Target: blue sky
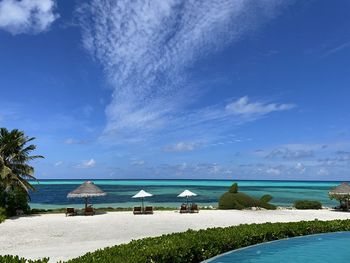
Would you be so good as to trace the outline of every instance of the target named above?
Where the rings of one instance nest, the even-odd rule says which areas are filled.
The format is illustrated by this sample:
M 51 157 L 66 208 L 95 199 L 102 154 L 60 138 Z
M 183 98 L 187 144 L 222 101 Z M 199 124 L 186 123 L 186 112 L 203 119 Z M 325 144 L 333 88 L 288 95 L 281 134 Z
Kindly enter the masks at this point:
M 37 178 L 175 178 L 306 180 L 350 180 L 350 106 L 349 102 L 350 64 L 350 2 L 345 0 L 334 1 L 230 0 L 202 1 L 158 0 L 121 1 L 21 0 L 0 0 L 0 126 L 23 129 L 28 135 L 37 137 L 38 152 L 47 158 L 35 163 Z

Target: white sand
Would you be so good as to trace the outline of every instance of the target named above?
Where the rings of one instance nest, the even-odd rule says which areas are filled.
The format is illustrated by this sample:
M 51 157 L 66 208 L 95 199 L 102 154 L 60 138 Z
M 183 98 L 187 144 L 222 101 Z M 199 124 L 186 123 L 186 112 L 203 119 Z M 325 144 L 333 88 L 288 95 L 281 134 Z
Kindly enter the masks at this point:
M 321 220 L 344 219 L 350 218 L 350 213 L 329 211 L 330 210 L 309 210 L 303 211 L 299 210 L 253 211 L 224 211 L 217 210 L 213 211 L 202 211 L 198 214 L 181 214 L 171 211 L 156 211 L 154 215 L 139 215 L 135 216 L 130 212 L 115 212 L 87 217 L 82 216 L 66 217 L 62 214 L 54 214 L 23 217 L 16 219 L 9 219 L 0 225 L 0 254 L 9 254 L 22 256 L 31 259 L 50 256 L 51 262 L 70 259 L 100 248 L 128 242 L 132 240 L 150 236 L 156 236 L 168 233 L 179 232 L 189 229 L 204 229 L 209 227 L 228 226 L 246 223 L 281 222 L 286 222 L 317 219 Z

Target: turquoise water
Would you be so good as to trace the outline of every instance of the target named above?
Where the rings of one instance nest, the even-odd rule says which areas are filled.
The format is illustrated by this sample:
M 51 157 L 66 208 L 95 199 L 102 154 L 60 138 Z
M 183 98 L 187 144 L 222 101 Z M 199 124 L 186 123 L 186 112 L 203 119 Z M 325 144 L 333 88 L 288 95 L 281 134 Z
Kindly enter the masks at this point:
M 97 207 L 131 207 L 138 204 L 138 200 L 133 199 L 130 197 L 143 188 L 155 196 L 146 199 L 145 203 L 157 206 L 170 207 L 178 207 L 184 200 L 176 196 L 185 189 L 189 189 L 199 195 L 192 200 L 201 205 L 208 206 L 217 206 L 218 199 L 226 191 L 233 181 L 217 180 L 94 180 L 92 181 L 107 193 L 107 196 L 93 199 L 92 202 Z M 333 206 L 338 203 L 329 199 L 328 192 L 331 188 L 339 184 L 339 182 L 322 182 L 300 181 L 237 181 L 239 186 L 239 191 L 249 194 L 256 197 L 260 197 L 265 194 L 271 194 L 274 198 L 271 203 L 282 206 L 291 206 L 295 200 L 306 199 L 319 200 L 326 206 Z M 54 208 L 70 206 L 77 207 L 81 206 L 82 200 L 76 199 L 66 199 L 67 194 L 86 180 L 42 180 L 33 183 L 37 191 L 31 194 L 31 208 Z
M 336 233 L 330 233 L 293 238 L 261 244 L 230 252 L 206 261 L 206 263 L 229 263 L 233 262 L 248 263 L 267 263 L 284 262 L 303 263 L 307 262 L 318 263 L 330 263 L 328 262 L 345 263 L 350 262 L 350 251 L 349 247 L 350 239 L 350 232 L 338 232 Z

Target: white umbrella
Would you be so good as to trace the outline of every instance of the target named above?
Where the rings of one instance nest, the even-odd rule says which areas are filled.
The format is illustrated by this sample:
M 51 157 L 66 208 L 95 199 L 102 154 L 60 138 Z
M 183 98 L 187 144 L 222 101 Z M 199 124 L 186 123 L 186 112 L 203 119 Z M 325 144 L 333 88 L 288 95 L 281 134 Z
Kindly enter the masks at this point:
M 188 205 L 188 197 L 195 196 L 196 196 L 198 195 L 188 190 L 186 190 L 184 191 L 177 196 L 180 197 L 186 197 L 187 201 L 187 207 Z
M 142 200 L 142 211 L 144 211 L 144 203 L 143 201 L 145 197 L 148 197 L 153 196 L 153 195 L 143 190 L 140 191 L 136 194 L 133 196 L 131 197 L 134 198 L 141 198 Z

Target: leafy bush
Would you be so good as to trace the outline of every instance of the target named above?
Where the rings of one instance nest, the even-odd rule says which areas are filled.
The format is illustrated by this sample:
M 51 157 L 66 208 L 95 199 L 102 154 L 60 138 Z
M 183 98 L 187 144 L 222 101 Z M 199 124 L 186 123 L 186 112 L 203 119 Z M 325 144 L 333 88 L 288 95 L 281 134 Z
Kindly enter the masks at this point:
M 30 208 L 28 204 L 28 197 L 27 193 L 24 190 L 17 188 L 7 194 L 7 206 L 6 210 L 8 216 L 12 216 L 16 215 L 16 210 L 21 210 L 26 214 L 30 213 Z
M 6 212 L 5 208 L 1 207 L 0 208 L 0 223 L 2 223 L 6 218 Z
M 265 195 L 260 198 L 261 202 L 267 203 L 271 201 L 273 198 L 272 196 L 267 194 L 268 195 Z
M 214 228 L 196 231 L 191 230 L 181 233 L 177 233 L 151 238 L 146 238 L 133 241 L 129 243 L 98 250 L 68 261 L 69 263 L 102 262 L 102 263 L 109 262 L 137 263 L 149 262 L 165 263 L 169 262 L 182 263 L 190 263 L 199 262 L 228 251 L 264 242 L 299 236 L 321 233 L 344 231 L 350 231 L 350 220 L 344 220 L 322 221 L 314 220 L 316 221 L 307 221 L 287 223 L 271 223 L 244 225 L 235 226 L 223 228 Z M 15 256 L 0 256 L 0 263 L 48 263 L 48 257 L 41 260 L 33 261 L 28 260 Z
M 317 201 L 307 200 L 298 200 L 300 201 L 295 201 L 294 206 L 297 209 L 322 209 L 322 205 L 321 202 Z
M 220 197 L 219 202 L 219 209 L 236 209 L 241 210 L 245 208 L 256 207 L 257 205 L 256 200 L 247 195 L 243 193 L 236 193 L 226 192 Z
M 236 183 L 232 184 L 229 190 L 230 193 L 237 193 L 238 191 L 238 185 L 239 184 Z
M 28 260 L 24 258 L 21 258 L 17 256 L 7 255 L 3 256 L 0 256 L 0 263 L 47 263 L 49 260 L 49 258 L 45 258 L 38 260 Z
M 219 202 L 219 209 L 236 209 L 241 210 L 247 208 L 255 207 L 259 207 L 267 209 L 272 210 L 276 209 L 276 206 L 273 205 L 268 203 L 272 199 L 272 195 L 265 195 L 259 199 L 254 198 L 246 194 L 238 192 L 238 187 L 237 183 L 234 183 L 230 188 L 228 192 L 225 193 L 220 197 Z
M 160 236 L 160 237 L 140 239 L 129 243 L 98 250 L 69 261 L 71 263 L 100 262 L 116 262 L 131 263 L 156 262 L 160 263 L 173 262 L 179 263 L 186 262 L 199 262 L 228 251 L 264 242 L 286 238 L 312 234 L 350 230 L 350 220 L 320 221 L 319 220 L 288 223 L 271 223 L 244 225 L 222 228 L 214 228 L 196 231 L 190 230 L 186 232 Z

